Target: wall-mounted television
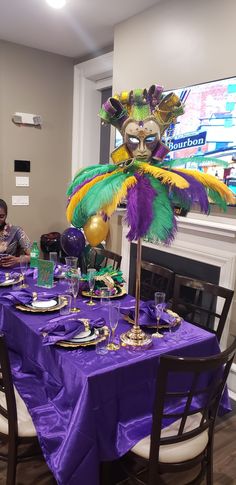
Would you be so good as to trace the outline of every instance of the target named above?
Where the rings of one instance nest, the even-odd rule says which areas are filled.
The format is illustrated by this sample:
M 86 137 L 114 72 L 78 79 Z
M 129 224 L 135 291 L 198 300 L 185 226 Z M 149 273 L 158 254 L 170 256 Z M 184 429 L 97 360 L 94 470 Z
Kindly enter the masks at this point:
M 185 113 L 179 117 L 177 123 L 169 127 L 163 140 L 168 145 L 170 149 L 167 159 L 177 159 L 195 156 L 214 157 L 219 158 L 227 163 L 227 167 L 224 168 L 210 162 L 202 162 L 198 164 L 192 161 L 189 162 L 183 166 L 189 168 L 198 169 L 216 176 L 228 184 L 232 190 L 236 193 L 236 162 L 236 77 L 222 79 L 208 82 L 185 87 L 171 90 L 177 94 L 185 106 Z M 115 145 L 117 146 L 123 141 L 120 135 L 117 131 Z M 168 94 L 169 91 L 163 94 Z

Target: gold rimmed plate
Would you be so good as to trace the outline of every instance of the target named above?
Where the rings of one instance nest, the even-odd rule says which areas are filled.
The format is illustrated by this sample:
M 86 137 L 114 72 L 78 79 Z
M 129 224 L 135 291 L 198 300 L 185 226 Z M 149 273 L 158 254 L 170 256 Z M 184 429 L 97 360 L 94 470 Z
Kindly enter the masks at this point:
M 23 280 L 23 276 L 21 275 L 20 274 L 14 277 L 7 276 L 7 273 L 6 275 L 6 279 L 0 283 L 0 287 L 5 287 L 14 285 L 19 283 Z
M 126 295 L 126 291 L 124 287 L 118 286 L 115 287 L 116 292 L 108 297 L 110 299 L 114 298 L 118 298 L 122 296 Z M 103 298 L 102 294 L 98 294 L 94 293 L 92 294 L 92 298 L 99 299 Z M 88 297 L 88 299 L 91 295 L 90 292 L 84 291 L 82 291 L 82 296 Z
M 97 343 L 102 341 L 106 339 L 109 333 L 108 327 L 104 327 L 104 334 L 102 335 L 96 335 L 95 330 L 96 329 L 92 329 L 90 335 L 87 336 L 83 338 L 79 338 L 79 335 L 74 337 L 70 340 L 65 340 L 57 342 L 56 345 L 64 348 L 71 349 L 75 349 L 81 347 L 87 347 L 96 345 Z
M 175 318 L 173 325 L 173 326 L 177 326 L 180 325 L 183 319 L 176 313 L 171 310 L 167 309 L 166 312 L 166 313 Z M 154 324 L 150 324 L 140 323 L 140 327 L 141 326 L 148 328 L 156 329 L 158 325 Z M 161 320 L 159 325 L 158 326 L 159 329 L 164 328 L 169 328 L 169 324 L 166 322 L 162 320 Z M 134 320 L 127 315 L 123 314 L 123 319 L 129 322 L 129 323 L 134 324 Z
M 59 302 L 58 298 L 55 298 L 56 304 L 51 305 L 51 303 L 49 307 L 45 306 L 41 307 L 41 306 L 36 307 L 29 304 L 27 305 L 22 304 L 18 304 L 16 305 L 16 309 L 26 312 L 38 313 L 51 312 L 59 310 L 68 304 L 66 303 L 68 302 L 64 301 L 59 303 Z M 52 299 L 49 299 L 50 302 L 52 302 Z

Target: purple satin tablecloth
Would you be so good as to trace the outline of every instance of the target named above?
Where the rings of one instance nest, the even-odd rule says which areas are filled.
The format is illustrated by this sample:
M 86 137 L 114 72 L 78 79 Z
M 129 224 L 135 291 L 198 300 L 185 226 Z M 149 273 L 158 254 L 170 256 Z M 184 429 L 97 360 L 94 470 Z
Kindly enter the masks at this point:
M 205 356 L 218 353 L 219 349 L 215 336 L 184 321 L 178 330 L 179 342 L 166 339 L 154 339 L 153 346 L 147 350 L 142 349 L 134 351 L 121 347 L 119 351 L 100 356 L 96 354 L 94 346 L 76 350 L 68 350 L 53 346 L 43 346 L 39 328 L 46 324 L 48 320 L 58 315 L 58 312 L 42 314 L 20 312 L 9 302 L 0 305 L 1 330 L 5 333 L 10 350 L 11 364 L 15 385 L 26 404 L 34 422 L 45 458 L 59 485 L 99 485 L 99 465 L 101 461 L 107 461 L 115 459 L 127 452 L 136 442 L 150 432 L 154 388 L 159 359 L 162 352 L 185 356 Z M 80 297 L 77 302 L 81 310 L 77 318 L 93 318 L 104 317 L 108 324 L 108 314 L 107 307 L 102 305 L 98 299 L 94 307 L 88 307 L 85 303 L 86 299 Z M 49 292 L 65 293 L 65 283 L 60 282 Z M 118 329 L 118 334 L 127 331 L 130 325 L 121 319 Z M 133 305 L 134 299 L 129 296 L 125 296 L 120 299 L 122 304 Z M 223 405 L 225 411 L 230 409 L 225 395 Z M 38 290 L 30 279 L 33 291 Z

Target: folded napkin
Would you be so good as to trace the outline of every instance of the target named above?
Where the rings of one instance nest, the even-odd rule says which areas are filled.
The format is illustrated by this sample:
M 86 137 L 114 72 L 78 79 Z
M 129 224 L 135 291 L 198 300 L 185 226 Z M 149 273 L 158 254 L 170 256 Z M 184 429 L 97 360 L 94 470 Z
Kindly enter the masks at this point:
M 26 289 L 23 289 L 19 290 L 15 290 L 2 292 L 0 296 L 0 301 L 5 303 L 6 299 L 14 304 L 20 303 L 25 305 L 31 303 L 33 299 L 33 295 L 32 291 Z M 37 300 L 40 301 L 45 301 L 56 298 L 58 296 L 55 294 L 49 294 L 45 292 L 37 292 Z
M 67 266 L 65 265 L 60 264 L 56 264 L 54 270 L 54 276 L 56 277 L 60 277 L 64 272 L 65 274 L 67 270 Z
M 139 315 L 139 324 L 142 325 L 154 325 L 156 322 L 156 312 L 155 305 L 154 301 L 149 301 L 143 302 L 140 304 Z M 134 320 L 135 314 L 135 304 L 129 306 L 121 306 L 120 308 L 120 312 L 125 315 L 127 315 L 130 319 Z M 172 319 L 172 316 L 168 314 L 165 310 L 166 310 L 167 304 L 162 304 L 162 306 L 160 310 L 160 320 L 166 323 L 170 323 Z
M 19 278 L 20 274 L 20 273 L 15 272 L 11 271 L 12 272 L 1 272 L 0 275 L 0 283 L 2 283 L 8 279 L 15 279 Z M 6 275 L 7 273 L 7 277 L 6 279 Z
M 43 345 L 52 345 L 59 341 L 64 340 L 69 340 L 84 330 L 84 322 L 81 320 L 72 320 L 71 316 L 58 317 L 60 318 L 50 320 L 45 326 L 39 329 L 43 336 Z M 97 328 L 101 327 L 105 325 L 105 321 L 102 317 L 94 320 L 90 320 L 89 323 L 90 328 Z

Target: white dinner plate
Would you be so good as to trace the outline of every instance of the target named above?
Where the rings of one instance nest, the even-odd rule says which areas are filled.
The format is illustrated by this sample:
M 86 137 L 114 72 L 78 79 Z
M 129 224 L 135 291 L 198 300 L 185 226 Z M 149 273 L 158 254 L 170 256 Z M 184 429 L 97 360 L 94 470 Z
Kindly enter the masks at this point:
M 0 286 L 7 286 L 12 284 L 15 283 L 16 279 L 12 278 L 11 279 L 7 279 L 4 281 L 0 283 Z
M 49 300 L 43 301 L 38 300 L 31 302 L 31 306 L 34 308 L 40 308 L 44 309 L 45 308 L 51 308 L 57 305 L 58 304 L 57 300 L 53 299 Z
M 88 336 L 83 338 L 76 336 L 73 338 L 69 340 L 69 342 L 73 342 L 77 343 L 82 342 L 87 342 L 93 340 L 95 340 L 97 337 L 98 336 L 94 333 L 91 334 L 89 335 Z M 82 331 L 81 333 L 78 335 L 81 335 Z M 91 333 L 91 331 L 89 332 Z

